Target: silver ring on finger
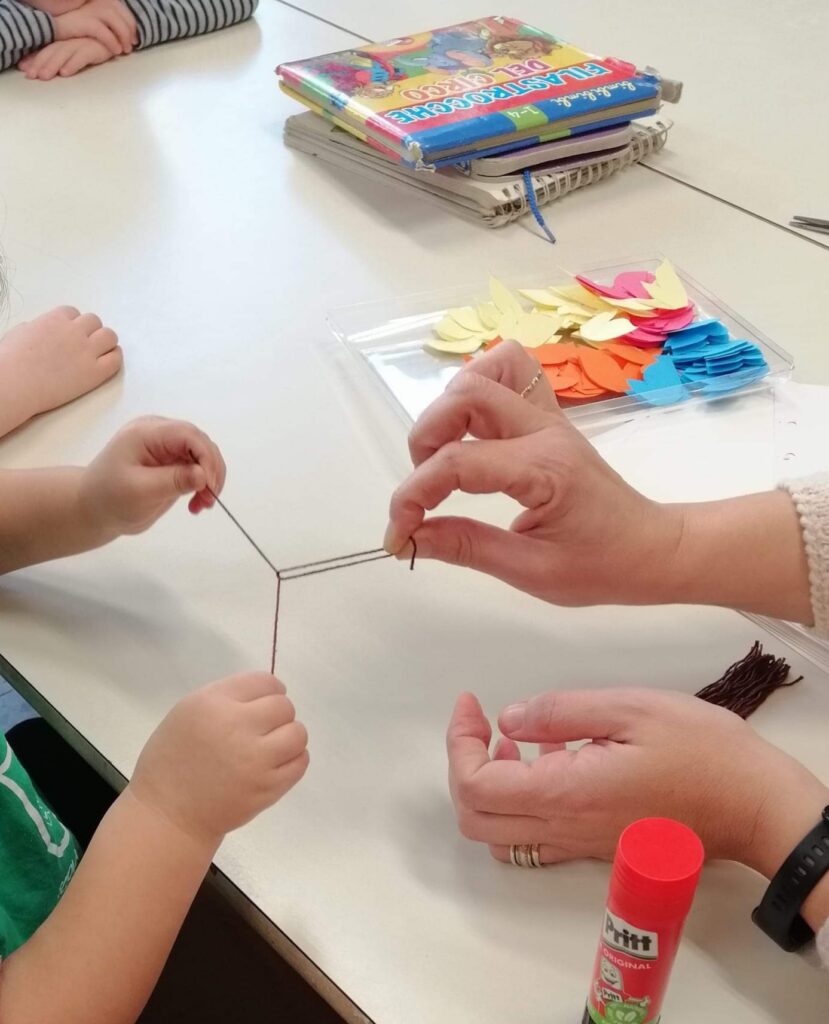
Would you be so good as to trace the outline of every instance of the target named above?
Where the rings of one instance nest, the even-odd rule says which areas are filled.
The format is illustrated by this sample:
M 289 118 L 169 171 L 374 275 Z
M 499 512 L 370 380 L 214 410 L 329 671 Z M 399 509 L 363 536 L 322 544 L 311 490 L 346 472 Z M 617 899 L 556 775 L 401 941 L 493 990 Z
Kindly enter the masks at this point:
M 510 846 L 510 863 L 514 866 L 524 868 L 539 868 L 542 866 L 540 854 L 540 848 L 538 844 L 514 844 Z

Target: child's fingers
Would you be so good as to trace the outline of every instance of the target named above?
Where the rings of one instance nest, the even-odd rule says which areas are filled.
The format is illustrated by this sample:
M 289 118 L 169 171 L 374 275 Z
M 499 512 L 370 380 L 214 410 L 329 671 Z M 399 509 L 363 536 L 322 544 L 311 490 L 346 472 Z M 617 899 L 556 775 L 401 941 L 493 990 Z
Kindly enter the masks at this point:
M 262 742 L 266 745 L 269 762 L 277 769 L 289 764 L 302 755 L 307 746 L 308 740 L 307 730 L 302 723 L 293 721 L 268 734 Z
M 310 759 L 309 751 L 306 749 L 291 761 L 280 766 L 274 771 L 274 788 L 276 792 L 274 800 L 278 799 L 296 785 L 304 775 L 309 765 Z
M 111 55 L 120 55 L 123 51 L 123 45 L 121 41 L 120 36 L 115 30 L 115 24 L 107 24 L 105 21 L 93 18 L 88 21 L 86 27 L 89 37 L 97 41 L 103 45 Z
M 82 315 L 76 307 L 68 305 L 61 305 L 50 310 L 42 316 L 45 318 L 51 318 L 57 320 L 69 321 L 77 319 Z
M 145 438 L 145 444 L 148 450 L 159 463 L 163 464 L 178 460 L 194 461 L 203 468 L 206 477 L 205 484 L 215 493 L 219 493 L 224 483 L 225 473 L 225 465 L 217 446 L 202 430 L 187 422 L 159 419 L 151 427 Z
M 100 384 L 114 376 L 120 371 L 123 365 L 123 353 L 121 348 L 117 345 L 96 359 L 96 366 Z
M 273 675 L 266 671 L 240 673 L 222 679 L 210 684 L 211 687 L 225 692 L 229 696 L 244 703 L 255 701 L 260 698 L 274 694 L 284 694 L 286 689 L 283 683 Z
M 86 313 L 77 318 L 77 326 L 89 337 L 103 328 L 102 320 L 96 314 L 90 313 Z
M 192 514 L 197 515 L 202 511 L 213 507 L 215 501 L 210 493 L 206 491 L 202 491 L 193 495 L 188 503 L 188 509 Z
M 118 346 L 118 336 L 111 328 L 101 327 L 94 330 L 89 336 L 89 347 L 96 356 L 100 357 L 110 352 Z
M 125 53 L 131 52 L 133 46 L 134 34 L 134 28 L 125 5 L 123 8 L 117 8 L 109 13 L 108 24 L 120 43 L 120 49 Z
M 55 43 L 44 48 L 42 61 L 38 65 L 36 76 L 38 80 L 45 81 L 51 80 L 59 73 L 73 51 L 69 50 L 60 43 Z
M 78 73 L 91 65 L 100 62 L 95 59 L 97 51 L 97 40 L 91 40 L 80 45 L 74 53 L 67 60 L 59 72 L 61 77 L 70 77 Z
M 286 695 L 272 691 L 263 696 L 246 703 L 246 713 L 259 734 L 263 736 L 269 735 L 284 726 L 294 722 L 296 713 L 293 703 Z

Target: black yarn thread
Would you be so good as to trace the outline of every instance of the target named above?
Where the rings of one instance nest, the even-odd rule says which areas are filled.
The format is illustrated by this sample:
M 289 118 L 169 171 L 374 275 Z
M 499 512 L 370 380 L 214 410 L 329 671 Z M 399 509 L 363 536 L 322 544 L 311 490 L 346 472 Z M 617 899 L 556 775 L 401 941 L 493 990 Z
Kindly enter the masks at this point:
M 794 685 L 802 680 L 802 676 L 789 680 L 790 667 L 785 660 L 763 652 L 762 645 L 758 640 L 743 659 L 729 667 L 720 679 L 700 690 L 696 696 L 710 703 L 727 708 L 745 720 L 754 713 L 776 689 Z
M 282 583 L 340 569 L 347 568 L 393 557 L 382 548 L 368 550 L 279 569 L 274 564 L 227 506 L 210 487 L 204 486 L 219 507 L 275 575 L 277 583 L 276 587 L 274 621 L 270 665 L 270 673 L 274 674 L 275 668 Z M 417 549 L 416 541 L 411 537 L 412 553 L 409 569 L 414 571 Z M 189 452 L 192 462 L 199 463 L 194 454 Z

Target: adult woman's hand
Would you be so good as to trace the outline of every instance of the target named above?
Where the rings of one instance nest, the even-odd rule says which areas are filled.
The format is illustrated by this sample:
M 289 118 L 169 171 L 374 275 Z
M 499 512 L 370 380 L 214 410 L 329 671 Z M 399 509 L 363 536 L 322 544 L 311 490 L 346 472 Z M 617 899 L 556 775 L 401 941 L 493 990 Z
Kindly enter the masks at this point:
M 524 400 L 518 393 L 540 368 L 516 343 L 504 343 L 457 375 L 442 396 L 423 414 L 411 432 L 409 446 L 415 470 L 393 495 L 385 547 L 392 553 L 408 556 L 410 538 L 416 541 L 418 558 L 433 558 L 487 572 L 522 590 L 555 603 L 573 605 L 620 601 L 652 601 L 653 595 L 644 589 L 651 563 L 669 563 L 681 536 L 682 520 L 671 508 L 649 501 L 624 482 L 567 419 L 543 377 Z M 461 517 L 424 517 L 455 490 L 477 493 L 506 493 L 525 508 L 508 530 Z
M 647 816 L 666 816 L 685 822 L 700 835 L 709 857 L 738 860 L 771 878 L 796 844 L 817 824 L 823 807 L 829 802 L 829 790 L 803 766 L 761 738 L 747 723 L 728 711 L 683 694 L 649 690 L 619 689 L 599 691 L 551 692 L 503 709 L 498 721 L 502 736 L 490 758 L 491 729 L 475 697 L 465 693 L 459 698 L 447 734 L 450 787 L 460 829 L 469 838 L 488 844 L 495 858 L 508 862 L 511 844 L 539 844 L 542 863 L 549 864 L 584 857 L 611 859 L 620 833 L 631 822 Z M 540 757 L 524 762 L 516 741 L 541 744 Z M 577 749 L 566 749 L 566 742 L 589 740 Z
M 418 558 L 432 558 L 486 572 L 545 600 L 561 605 L 691 603 L 714 604 L 811 623 L 808 573 L 797 513 L 788 495 L 781 491 L 697 504 L 661 504 L 643 497 L 614 472 L 564 414 L 543 376 L 524 398 L 520 395 L 538 372 L 538 362 L 517 344 L 508 342 L 468 364 L 420 418 L 410 434 L 409 449 L 415 469 L 393 494 L 384 546 L 391 553 L 408 559 L 415 541 Z M 475 494 L 503 492 L 525 508 L 507 530 L 465 517 L 425 516 L 456 490 Z

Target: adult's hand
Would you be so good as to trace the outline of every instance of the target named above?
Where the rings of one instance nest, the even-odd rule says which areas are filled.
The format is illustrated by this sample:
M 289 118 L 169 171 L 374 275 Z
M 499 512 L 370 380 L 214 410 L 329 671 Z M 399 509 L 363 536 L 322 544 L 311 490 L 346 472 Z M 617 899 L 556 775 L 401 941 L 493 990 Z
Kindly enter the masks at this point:
M 543 376 L 524 398 L 521 394 L 539 370 L 538 362 L 517 344 L 509 341 L 469 363 L 418 420 L 408 440 L 414 471 L 393 494 L 384 546 L 391 553 L 407 559 L 415 541 L 418 558 L 432 558 L 486 572 L 542 599 L 562 605 L 691 603 L 712 604 L 812 624 L 807 563 L 797 513 L 787 493 L 776 491 L 706 503 L 660 504 L 643 497 L 612 470 L 565 416 Z M 507 530 L 472 519 L 426 515 L 456 490 L 475 494 L 504 492 L 525 508 Z
M 503 709 L 498 721 L 502 736 L 490 758 L 491 729 L 476 698 L 469 693 L 459 697 L 447 734 L 450 787 L 460 829 L 469 838 L 488 844 L 497 860 L 508 861 L 510 844 L 539 844 L 542 863 L 547 864 L 585 857 L 611 859 L 620 833 L 629 823 L 646 816 L 666 816 L 685 822 L 700 835 L 709 857 L 736 859 L 770 877 L 801 838 L 818 822 L 822 808 L 829 802 L 829 790 L 803 766 L 761 738 L 747 723 L 729 711 L 683 694 L 662 691 L 619 689 L 598 691 L 551 692 Z M 516 741 L 541 744 L 538 759 L 523 761 Z M 589 740 L 577 749 L 566 749 L 564 743 Z
M 457 375 L 444 393 L 421 417 L 411 432 L 409 446 L 415 470 L 393 495 L 385 544 L 388 551 L 406 557 L 413 537 L 419 558 L 432 558 L 490 573 L 529 593 L 560 605 L 652 601 L 650 567 L 670 562 L 683 530 L 680 515 L 641 496 L 610 468 L 561 411 L 544 378 L 524 399 L 518 393 L 538 371 L 538 364 L 515 343 L 504 343 Z M 424 517 L 457 489 L 470 493 L 506 493 L 525 508 L 508 530 L 463 517 Z

